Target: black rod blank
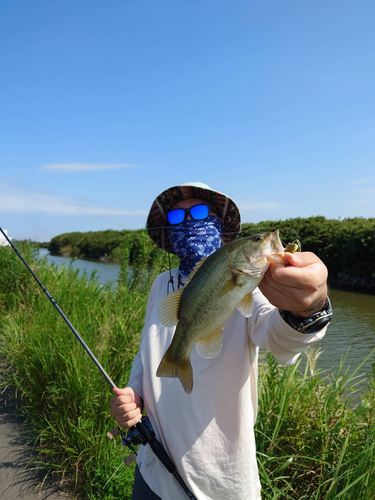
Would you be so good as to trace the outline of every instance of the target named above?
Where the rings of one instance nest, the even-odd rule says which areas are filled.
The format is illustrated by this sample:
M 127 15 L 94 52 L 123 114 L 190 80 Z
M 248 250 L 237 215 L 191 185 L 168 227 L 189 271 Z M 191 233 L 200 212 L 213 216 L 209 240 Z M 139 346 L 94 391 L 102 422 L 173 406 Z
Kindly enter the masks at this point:
M 116 387 L 114 383 L 101 365 L 87 345 L 56 302 L 28 264 L 2 228 L 0 227 L 1 232 L 18 256 L 22 261 L 41 288 L 65 322 L 74 334 L 78 340 L 84 348 L 92 360 L 105 378 L 108 383 L 112 388 Z

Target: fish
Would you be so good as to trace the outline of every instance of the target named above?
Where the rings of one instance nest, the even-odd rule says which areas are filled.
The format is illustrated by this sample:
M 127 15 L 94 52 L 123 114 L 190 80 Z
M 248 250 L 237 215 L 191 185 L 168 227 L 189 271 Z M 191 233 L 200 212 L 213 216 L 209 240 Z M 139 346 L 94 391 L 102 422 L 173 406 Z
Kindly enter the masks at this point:
M 164 355 L 156 372 L 157 377 L 171 377 L 179 379 L 186 393 L 190 394 L 193 389 L 193 371 L 190 359 L 190 355 L 195 345 L 198 354 L 203 358 L 212 359 L 219 355 L 223 341 L 223 326 L 237 309 L 246 317 L 250 317 L 253 309 L 252 293 L 262 280 L 271 263 L 284 263 L 284 248 L 280 239 L 278 230 L 271 232 L 265 232 L 232 241 L 220 248 L 211 255 L 198 262 L 189 276 L 184 288 L 174 291 L 162 299 L 158 308 L 160 322 L 167 327 L 177 326 L 171 343 Z M 298 249 L 296 244 L 289 247 L 292 252 Z

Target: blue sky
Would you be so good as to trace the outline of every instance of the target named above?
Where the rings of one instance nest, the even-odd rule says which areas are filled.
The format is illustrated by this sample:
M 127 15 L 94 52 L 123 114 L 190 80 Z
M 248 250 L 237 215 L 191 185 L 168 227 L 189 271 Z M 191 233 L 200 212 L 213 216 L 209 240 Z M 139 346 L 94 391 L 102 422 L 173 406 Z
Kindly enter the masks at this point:
M 329 218 L 362 216 L 375 218 L 375 4 L 373 0 L 296 1 L 212 0 L 89 0 L 3 0 L 0 5 L 0 110 L 0 224 L 14 238 L 48 239 L 63 232 L 144 227 L 148 211 L 154 198 L 167 187 L 190 181 L 202 181 L 232 197 L 241 209 L 243 223 L 321 214 Z

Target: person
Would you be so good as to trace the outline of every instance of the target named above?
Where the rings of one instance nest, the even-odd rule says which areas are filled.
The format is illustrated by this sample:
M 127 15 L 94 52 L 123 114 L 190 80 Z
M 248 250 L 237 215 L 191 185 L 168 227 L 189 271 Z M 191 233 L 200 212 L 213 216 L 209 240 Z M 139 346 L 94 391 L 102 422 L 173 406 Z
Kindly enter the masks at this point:
M 271 352 L 279 363 L 287 365 L 295 363 L 300 353 L 309 346 L 323 337 L 330 316 L 327 286 L 327 268 L 317 256 L 309 252 L 287 254 L 287 264 L 272 264 L 257 289 L 253 292 L 254 308 L 250 318 L 246 318 L 237 310 L 225 324 L 223 345 L 219 356 L 213 359 L 203 359 L 193 350 L 191 355 L 194 377 L 194 389 L 188 395 L 177 378 L 156 377 L 157 368 L 172 340 L 175 328 L 162 326 L 158 317 L 158 305 L 167 293 L 182 286 L 196 262 L 214 252 L 222 245 L 234 240 L 240 230 L 240 214 L 237 206 L 229 197 L 201 183 L 188 183 L 167 189 L 157 197 L 152 205 L 147 221 L 148 233 L 155 243 L 168 252 L 177 254 L 180 259 L 179 268 L 164 272 L 158 276 L 151 287 L 139 349 L 133 363 L 128 386 L 123 389 L 113 389 L 114 396 L 111 401 L 111 412 L 120 427 L 128 429 L 137 423 L 145 410 L 160 441 L 176 466 L 178 472 L 198 500 L 260 500 L 261 490 L 257 467 L 254 428 L 257 412 L 257 368 L 259 346 Z M 169 473 L 147 445 L 139 447 L 132 500 L 182 500 L 188 497 L 173 476 Z

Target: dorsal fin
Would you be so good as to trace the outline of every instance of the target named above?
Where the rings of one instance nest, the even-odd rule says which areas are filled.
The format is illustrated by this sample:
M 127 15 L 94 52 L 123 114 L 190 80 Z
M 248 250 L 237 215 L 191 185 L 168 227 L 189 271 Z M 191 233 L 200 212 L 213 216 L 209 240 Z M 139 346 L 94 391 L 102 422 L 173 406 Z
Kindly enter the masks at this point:
M 195 275 L 204 262 L 207 258 L 208 257 L 205 257 L 198 261 L 193 269 L 189 275 L 185 284 L 185 288 L 188 285 Z
M 178 310 L 181 298 L 184 288 L 181 288 L 169 294 L 163 298 L 158 307 L 158 313 L 160 321 L 164 326 L 170 327 L 175 325 L 178 321 Z

